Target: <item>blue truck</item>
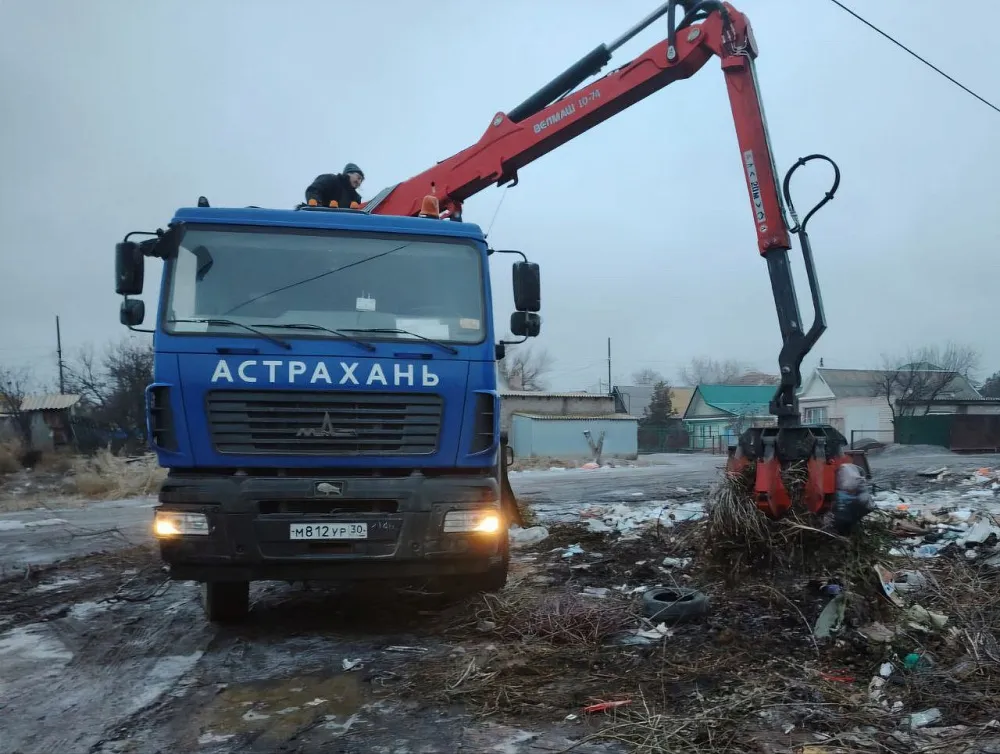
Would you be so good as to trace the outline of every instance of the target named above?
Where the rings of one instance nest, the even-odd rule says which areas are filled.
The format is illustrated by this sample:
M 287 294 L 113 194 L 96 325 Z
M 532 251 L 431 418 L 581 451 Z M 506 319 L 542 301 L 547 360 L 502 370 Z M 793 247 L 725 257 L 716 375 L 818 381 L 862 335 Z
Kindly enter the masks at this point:
M 295 209 L 214 208 L 202 197 L 196 206 L 178 210 L 166 230 L 128 235 L 116 248 L 116 292 L 122 296 L 121 323 L 136 330 L 146 317 L 142 293 L 146 257 L 164 261 L 154 329 L 154 382 L 147 387 L 148 437 L 167 475 L 155 507 L 154 532 L 173 579 L 201 581 L 206 616 L 216 622 L 238 621 L 248 615 L 250 582 L 391 579 L 431 581 L 445 591 L 492 591 L 505 585 L 509 560 L 508 525 L 520 517 L 505 472 L 512 455 L 500 436 L 497 362 L 508 343 L 499 340 L 493 315 L 489 249 L 479 225 L 442 220 L 434 210 L 421 217 L 390 216 L 359 210 L 302 206 Z M 509 327 L 514 336 L 533 337 L 541 331 L 539 266 L 522 257 L 513 264 L 514 313 Z
M 296 210 L 212 209 L 206 200 L 178 212 L 170 226 L 137 243 L 128 236 L 117 247 L 116 291 L 124 296 L 121 321 L 133 329 L 144 320 L 141 279 L 146 256 L 166 260 L 155 333 L 155 382 L 148 390 L 149 432 L 162 464 L 170 469 L 154 524 L 173 576 L 205 582 L 206 610 L 214 620 L 245 615 L 249 581 L 256 579 L 370 578 L 378 576 L 449 577 L 479 590 L 503 585 L 508 564 L 507 525 L 520 519 L 505 471 L 511 457 L 499 429 L 496 365 L 506 346 L 495 338 L 487 246 L 480 227 L 462 221 L 464 201 L 490 186 L 516 186 L 520 169 L 672 83 L 692 77 L 712 59 L 719 59 L 728 94 L 759 254 L 766 263 L 782 341 L 778 361 L 780 380 L 769 408 L 774 424 L 747 430 L 730 450 L 729 471 L 754 474 L 754 500 L 762 513 L 777 518 L 790 511 L 794 496 L 783 480 L 789 466 L 807 468 L 805 484 L 795 496 L 811 513 L 828 513 L 837 497 L 837 469 L 860 458 L 832 425 L 803 425 L 797 395 L 802 383 L 801 363 L 828 327 L 806 224 L 836 194 L 840 167 L 823 154 L 804 156 L 779 180 L 756 75 L 757 44 L 747 16 L 722 0 L 669 0 L 611 42 L 599 45 L 517 106 L 495 114 L 477 142 L 355 207 L 301 207 Z M 515 307 L 509 330 L 524 340 L 541 331 L 539 269 L 523 256 L 512 266 Z M 831 165 L 834 183 L 821 201 L 800 217 L 792 204 L 790 184 L 793 172 L 816 159 Z M 665 18 L 667 36 L 631 61 L 594 80 L 621 46 Z M 799 239 L 813 311 L 813 322 L 806 328 L 791 271 L 792 235 Z M 609 177 L 595 172 L 595 204 L 573 218 L 592 223 Z

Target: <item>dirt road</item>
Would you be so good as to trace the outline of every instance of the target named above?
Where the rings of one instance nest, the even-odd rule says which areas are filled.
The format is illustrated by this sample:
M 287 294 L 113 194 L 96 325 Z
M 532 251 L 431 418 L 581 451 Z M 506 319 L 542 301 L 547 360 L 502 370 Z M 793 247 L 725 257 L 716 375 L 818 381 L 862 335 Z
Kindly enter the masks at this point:
M 196 585 L 167 581 L 148 537 L 151 500 L 138 500 L 0 516 L 0 551 L 8 579 L 0 584 L 0 753 L 9 754 L 61 751 L 115 754 L 158 752 L 255 752 L 427 754 L 442 753 L 554 754 L 585 738 L 587 729 L 582 721 L 535 717 L 516 727 L 487 723 L 462 708 L 426 710 L 408 693 L 408 663 L 433 663 L 466 651 L 463 642 L 442 634 L 450 608 L 394 595 L 349 595 L 269 584 L 255 588 L 251 622 L 238 630 L 211 628 L 201 616 Z M 703 498 L 722 461 L 721 457 L 677 457 L 667 465 L 609 470 L 524 472 L 512 480 L 519 497 L 527 498 L 543 519 L 567 518 L 582 506 L 605 503 L 684 505 Z M 907 477 L 915 482 L 911 470 L 939 464 L 971 469 L 997 461 L 920 452 L 873 459 L 878 478 Z M 585 743 L 572 749 L 575 754 L 594 754 L 619 751 L 605 744 Z M 41 565 L 78 558 L 45 571 Z

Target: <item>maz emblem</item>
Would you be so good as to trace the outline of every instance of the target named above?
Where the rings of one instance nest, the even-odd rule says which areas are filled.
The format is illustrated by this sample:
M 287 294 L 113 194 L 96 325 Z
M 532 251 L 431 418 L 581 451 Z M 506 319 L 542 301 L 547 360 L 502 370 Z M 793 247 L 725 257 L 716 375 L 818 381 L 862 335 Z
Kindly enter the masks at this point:
M 319 428 L 300 428 L 296 433 L 296 437 L 346 438 L 350 438 L 357 437 L 357 431 L 349 428 L 338 428 L 333 425 L 331 418 L 328 412 L 324 412 L 323 420 Z
M 314 487 L 316 495 L 324 497 L 333 496 L 338 496 L 343 494 L 344 486 L 344 482 L 317 482 Z

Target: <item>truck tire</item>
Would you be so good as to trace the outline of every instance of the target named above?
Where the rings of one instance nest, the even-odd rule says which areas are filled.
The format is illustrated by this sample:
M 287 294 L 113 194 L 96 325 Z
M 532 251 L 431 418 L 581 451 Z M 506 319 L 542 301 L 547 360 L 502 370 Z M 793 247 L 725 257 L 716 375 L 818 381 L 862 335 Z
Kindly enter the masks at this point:
M 644 592 L 642 599 L 642 609 L 644 616 L 655 622 L 677 623 L 691 620 L 701 617 L 708 611 L 709 603 L 706 595 L 694 589 L 685 588 L 657 587 Z
M 202 603 L 206 617 L 210 622 L 222 624 L 239 623 L 246 619 L 249 613 L 249 582 L 207 582 L 202 585 Z
M 500 591 L 506 585 L 510 563 L 509 535 L 505 531 L 500 544 L 501 561 L 482 573 L 469 576 L 460 576 L 449 579 L 446 588 L 448 596 L 452 598 L 461 598 L 479 593 L 490 593 Z

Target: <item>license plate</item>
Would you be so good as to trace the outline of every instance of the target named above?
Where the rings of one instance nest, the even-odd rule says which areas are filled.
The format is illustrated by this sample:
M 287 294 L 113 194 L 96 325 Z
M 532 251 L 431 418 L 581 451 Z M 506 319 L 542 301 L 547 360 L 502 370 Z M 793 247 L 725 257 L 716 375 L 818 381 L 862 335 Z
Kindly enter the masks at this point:
M 367 523 L 308 523 L 306 524 L 291 524 L 289 536 L 291 540 L 340 540 L 367 539 Z

